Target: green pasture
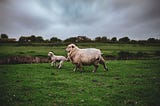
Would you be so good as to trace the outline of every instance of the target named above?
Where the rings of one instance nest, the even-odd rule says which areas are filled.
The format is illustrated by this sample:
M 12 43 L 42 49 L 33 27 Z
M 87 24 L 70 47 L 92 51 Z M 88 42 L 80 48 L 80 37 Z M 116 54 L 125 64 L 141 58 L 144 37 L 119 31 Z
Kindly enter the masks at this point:
M 158 45 L 151 45 L 133 44 L 118 44 L 100 43 L 78 43 L 80 44 L 76 44 L 81 48 L 96 48 L 101 49 L 104 55 L 111 55 L 115 56 L 121 51 L 125 51 L 129 52 L 134 53 L 140 52 L 145 53 L 152 56 L 150 57 L 152 57 L 156 54 L 159 54 L 160 52 L 160 46 Z M 47 56 L 47 54 L 49 51 L 53 51 L 56 55 L 62 55 L 66 56 L 65 48 L 67 47 L 67 44 L 66 44 L 59 46 L 53 44 L 52 46 L 28 46 L 8 45 L 7 46 L 3 45 L 0 46 L 0 56 L 1 58 L 5 56 L 5 57 L 8 56 L 23 55 L 40 56 Z
M 108 61 L 105 63 L 109 66 L 109 71 L 104 71 L 102 65 L 98 68 L 97 72 L 93 73 L 91 71 L 93 67 L 89 66 L 84 67 L 84 72 L 72 72 L 73 66 L 69 61 L 65 63 L 61 70 L 50 66 L 50 63 L 32 64 L 26 64 L 4 65 L 0 65 L 0 102 L 1 106 L 5 106 L 9 105 L 14 106 L 80 106 L 126 106 L 159 106 L 160 102 L 160 68 L 160 60 L 123 60 L 119 61 L 115 60 L 113 61 Z M 13 49 L 10 51 L 21 51 L 23 48 L 24 54 L 28 51 L 33 51 L 33 50 L 37 53 L 45 55 L 53 47 L 39 47 L 35 50 L 34 47 L 13 47 L 18 48 L 17 50 Z M 40 51 L 41 48 L 45 51 Z M 148 50 L 149 48 L 144 49 Z M 63 49 L 64 47 L 60 48 Z

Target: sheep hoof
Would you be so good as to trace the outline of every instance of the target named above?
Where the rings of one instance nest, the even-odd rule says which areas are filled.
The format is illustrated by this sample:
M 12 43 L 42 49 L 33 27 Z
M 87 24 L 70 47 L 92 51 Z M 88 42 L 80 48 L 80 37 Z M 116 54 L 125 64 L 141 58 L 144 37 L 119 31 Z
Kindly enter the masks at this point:
M 73 69 L 74 72 L 76 72 L 76 69 Z

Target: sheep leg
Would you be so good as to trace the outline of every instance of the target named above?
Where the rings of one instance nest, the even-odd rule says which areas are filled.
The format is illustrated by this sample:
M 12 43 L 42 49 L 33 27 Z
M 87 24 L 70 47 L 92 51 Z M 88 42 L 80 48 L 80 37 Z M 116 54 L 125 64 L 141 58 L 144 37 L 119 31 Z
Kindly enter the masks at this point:
M 83 64 L 79 63 L 77 64 L 77 68 L 79 68 L 79 71 L 82 72 L 83 72 L 82 65 Z
M 54 62 L 52 60 L 51 65 L 52 66 L 54 66 Z
M 83 69 L 82 71 L 82 65 L 78 64 L 76 64 L 74 70 L 73 69 L 74 73 L 78 68 L 82 73 Z
M 54 66 L 56 67 L 56 62 L 54 62 Z
M 57 67 L 59 67 L 59 63 L 55 62 L 55 67 L 59 68 Z
M 101 56 L 101 59 L 99 63 L 102 64 L 105 70 L 108 71 L 108 69 L 105 63 L 105 61 Z
M 98 64 L 94 64 L 94 70 L 91 72 L 96 72 L 98 67 Z
M 63 63 L 63 61 L 60 61 L 58 68 L 60 69 Z
M 77 68 L 76 66 L 73 70 L 75 73 L 77 69 Z
M 56 66 L 56 61 L 52 61 L 51 64 L 51 66 Z
M 80 72 L 83 72 L 82 65 L 79 65 L 79 68 Z
M 73 70 L 75 73 L 77 69 L 77 66 L 75 66 L 75 68 Z

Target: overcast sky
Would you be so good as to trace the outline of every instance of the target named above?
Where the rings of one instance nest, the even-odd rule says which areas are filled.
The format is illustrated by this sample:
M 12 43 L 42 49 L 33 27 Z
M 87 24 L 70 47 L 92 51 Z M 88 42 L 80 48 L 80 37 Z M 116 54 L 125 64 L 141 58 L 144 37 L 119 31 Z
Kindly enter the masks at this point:
M 127 36 L 132 39 L 147 39 L 150 37 L 154 37 L 160 39 L 160 0 L 0 0 L 0 33 L 4 33 L 9 35 L 9 37 L 13 37 L 18 38 L 23 35 L 39 35 L 46 39 L 50 38 L 55 36 L 61 39 L 66 39 L 66 38 L 75 36 L 82 35 L 92 38 L 94 38 L 97 36 L 106 36 L 109 38 L 115 37 L 119 38 L 122 37 Z

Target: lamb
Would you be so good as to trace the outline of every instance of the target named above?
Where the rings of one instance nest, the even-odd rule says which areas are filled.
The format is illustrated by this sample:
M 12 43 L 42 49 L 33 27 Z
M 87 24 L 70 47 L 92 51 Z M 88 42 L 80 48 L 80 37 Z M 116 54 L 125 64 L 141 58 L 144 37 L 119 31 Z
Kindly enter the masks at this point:
M 97 69 L 99 64 L 102 64 L 105 70 L 108 71 L 108 69 L 106 65 L 105 66 L 105 61 L 101 55 L 102 55 L 101 51 L 99 49 L 93 48 L 82 49 L 78 48 L 75 44 L 71 44 L 67 46 L 66 50 L 68 53 L 68 58 L 75 66 L 75 67 L 73 71 L 75 71 L 79 68 L 81 72 L 82 70 L 82 66 L 85 65 L 94 65 L 94 68 L 93 72 L 96 72 Z
M 48 55 L 51 59 L 51 66 L 55 66 L 54 65 L 56 66 L 56 62 L 59 62 L 58 68 L 60 69 L 62 66 L 63 62 L 67 60 L 64 56 L 58 56 L 54 55 L 54 53 L 52 51 L 48 53 Z

